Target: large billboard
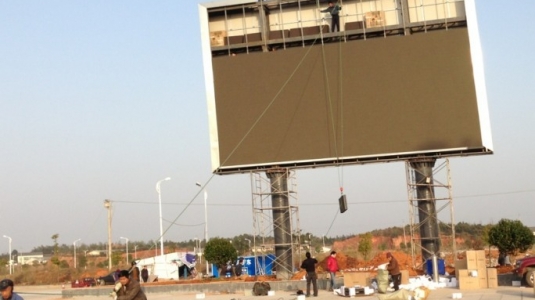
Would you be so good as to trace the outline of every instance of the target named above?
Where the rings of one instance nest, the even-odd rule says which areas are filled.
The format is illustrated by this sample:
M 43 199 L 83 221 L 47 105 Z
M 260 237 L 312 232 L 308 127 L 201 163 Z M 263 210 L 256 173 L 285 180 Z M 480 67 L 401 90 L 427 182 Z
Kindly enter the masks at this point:
M 279 49 L 263 47 L 263 51 L 239 52 L 239 46 L 228 50 L 230 55 L 218 55 L 210 43 L 210 13 L 203 18 L 203 11 L 210 11 L 201 8 L 201 27 L 206 26 L 203 35 L 206 81 L 210 122 L 213 171 L 221 174 L 282 167 L 298 168 L 404 160 L 423 156 L 434 157 L 456 156 L 493 153 L 477 29 L 468 22 L 461 26 L 428 30 L 371 38 L 361 37 L 353 40 L 342 37 L 320 36 L 295 47 L 290 43 Z M 475 18 L 475 11 L 469 6 L 474 4 L 467 0 L 466 19 Z

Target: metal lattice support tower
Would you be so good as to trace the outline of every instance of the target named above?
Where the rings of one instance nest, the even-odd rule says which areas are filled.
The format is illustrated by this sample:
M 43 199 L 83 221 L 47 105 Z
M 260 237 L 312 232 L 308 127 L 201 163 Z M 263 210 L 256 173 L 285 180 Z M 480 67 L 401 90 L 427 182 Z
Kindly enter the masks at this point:
M 406 175 L 409 205 L 409 212 L 412 259 L 414 268 L 418 268 L 428 259 L 434 255 L 438 256 L 440 247 L 443 252 L 449 252 L 456 253 L 455 225 L 454 218 L 454 210 L 449 160 L 445 159 L 441 164 L 435 166 L 435 160 L 425 159 L 421 160 L 406 161 Z M 438 226 L 435 234 L 432 233 L 427 236 L 422 236 L 422 232 L 426 233 L 426 227 L 430 223 L 434 223 Z M 426 168 L 421 168 L 422 164 L 429 164 L 431 173 L 427 173 Z M 422 261 L 416 261 L 418 249 L 421 251 Z M 432 207 L 428 210 L 426 207 Z
M 299 219 L 298 210 L 297 188 L 295 172 L 288 169 L 273 168 L 265 173 L 251 173 L 251 178 L 253 221 L 253 250 L 256 256 L 265 256 L 269 253 L 274 253 L 276 257 L 274 261 L 274 266 L 278 279 L 290 279 L 293 274 L 293 268 L 300 257 L 300 253 L 294 255 L 294 251 L 299 251 L 300 239 Z M 265 265 L 257 265 L 256 267 L 260 274 L 264 274 L 265 270 Z

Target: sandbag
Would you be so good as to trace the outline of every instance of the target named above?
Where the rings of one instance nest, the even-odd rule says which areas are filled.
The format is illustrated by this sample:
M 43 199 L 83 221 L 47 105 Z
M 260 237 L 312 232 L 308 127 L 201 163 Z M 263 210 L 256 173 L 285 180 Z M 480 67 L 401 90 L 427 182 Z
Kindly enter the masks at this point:
M 378 289 L 377 287 L 378 292 L 383 294 L 386 293 L 389 286 L 389 275 L 387 270 L 379 269 L 376 271 L 378 272 L 376 277 L 377 283 Z
M 271 289 L 269 283 L 265 282 L 255 282 L 255 283 L 252 290 L 253 295 L 258 296 L 264 296 L 268 295 L 268 291 L 272 290 Z
M 404 300 L 413 299 L 412 297 L 412 293 L 404 289 L 399 289 L 401 290 L 395 291 L 396 292 L 381 295 L 377 295 L 379 300 Z

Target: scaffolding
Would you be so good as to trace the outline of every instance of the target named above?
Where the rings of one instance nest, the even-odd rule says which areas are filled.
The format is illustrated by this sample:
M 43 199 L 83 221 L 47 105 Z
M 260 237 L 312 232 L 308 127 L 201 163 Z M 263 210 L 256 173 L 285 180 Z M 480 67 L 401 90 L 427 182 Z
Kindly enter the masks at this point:
M 297 184 L 295 171 L 287 169 L 278 169 L 277 172 L 283 172 L 283 176 L 287 178 L 287 190 L 280 190 L 278 185 L 274 184 L 267 173 L 251 172 L 252 207 L 253 217 L 253 248 L 254 255 L 262 257 L 256 260 L 256 268 L 258 275 L 264 275 L 268 266 L 265 266 L 266 256 L 271 253 L 276 253 L 275 249 L 285 248 L 284 253 L 277 253 L 276 257 L 271 268 L 276 271 L 277 279 L 290 279 L 295 267 L 301 256 L 299 220 L 298 209 Z M 290 224 L 289 229 L 284 226 L 279 226 L 280 222 L 274 221 L 274 210 L 283 210 L 287 212 L 284 216 L 290 219 L 281 220 Z M 285 196 L 288 200 L 288 207 L 273 207 L 272 195 Z M 277 243 L 276 234 L 282 234 L 290 237 L 289 242 L 281 243 Z M 290 265 L 281 258 L 281 256 L 288 257 L 291 261 Z
M 406 175 L 409 205 L 410 235 L 413 268 L 420 268 L 425 262 L 425 258 L 436 254 L 432 250 L 422 246 L 421 227 L 425 222 L 436 219 L 438 226 L 438 236 L 430 238 L 436 238 L 437 243 L 442 245 L 442 252 L 450 252 L 455 254 L 457 248 L 455 236 L 454 207 L 453 203 L 451 177 L 449 160 L 445 159 L 443 162 L 433 167 L 431 177 L 421 173 L 412 165 L 413 161 L 406 161 Z M 433 203 L 436 208 L 434 212 L 422 211 L 419 206 L 421 201 L 429 201 Z M 417 189 L 427 187 L 429 191 L 433 191 L 429 198 L 417 198 Z M 416 261 L 418 250 L 422 255 L 422 261 Z

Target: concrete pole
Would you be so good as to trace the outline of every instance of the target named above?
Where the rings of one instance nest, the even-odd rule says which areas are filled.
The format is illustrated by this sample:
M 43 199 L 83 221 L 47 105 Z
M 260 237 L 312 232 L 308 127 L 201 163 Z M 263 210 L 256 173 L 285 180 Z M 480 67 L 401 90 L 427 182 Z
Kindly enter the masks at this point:
M 82 239 L 78 239 L 73 242 L 74 254 L 74 267 L 76 270 L 77 266 L 77 262 L 76 247 L 76 242 L 80 241 Z
M 288 188 L 287 184 L 288 176 L 288 169 L 272 169 L 267 171 L 267 175 L 271 183 L 272 212 L 273 218 L 275 251 L 277 271 L 276 273 L 277 279 L 290 279 L 292 275 L 292 258 L 291 235 L 291 228 L 290 211 L 288 195 Z
M 12 249 L 12 238 L 10 236 L 4 235 L 3 236 L 3 237 L 8 239 L 9 253 L 9 274 L 11 275 L 13 272 L 12 252 L 11 247 Z

